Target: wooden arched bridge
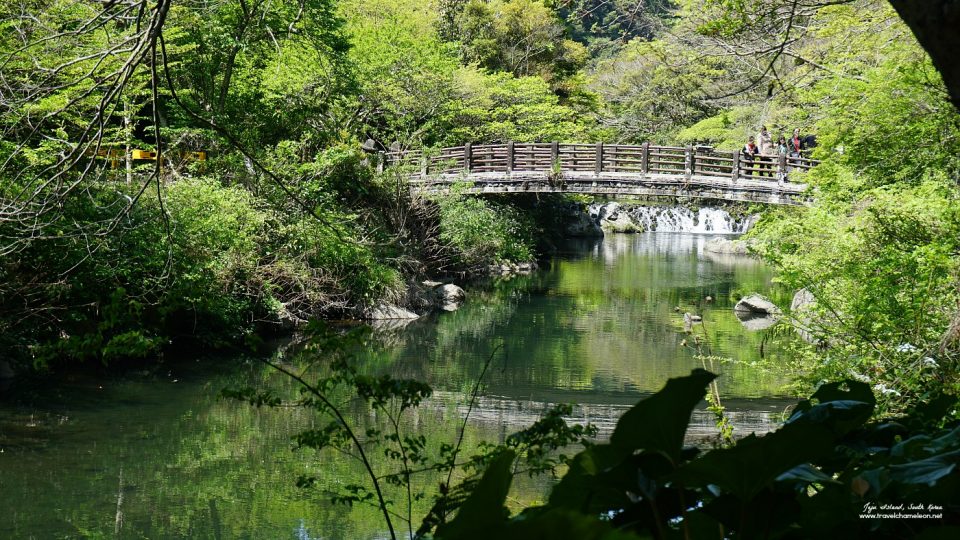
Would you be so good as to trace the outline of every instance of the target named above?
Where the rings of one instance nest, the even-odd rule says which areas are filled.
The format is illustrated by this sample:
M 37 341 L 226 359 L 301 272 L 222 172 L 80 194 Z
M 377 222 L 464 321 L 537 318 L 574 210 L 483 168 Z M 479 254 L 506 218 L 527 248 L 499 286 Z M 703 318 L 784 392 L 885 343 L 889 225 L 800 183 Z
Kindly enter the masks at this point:
M 797 172 L 811 169 L 817 162 L 806 158 L 779 156 L 749 158 L 738 151 L 723 152 L 703 147 L 654 146 L 647 143 L 640 145 L 537 143 L 467 145 L 431 150 L 387 151 L 384 161 L 387 166 L 406 166 L 411 168 L 410 189 L 418 193 L 445 193 L 458 184 L 464 184 L 462 192 L 477 194 L 526 192 L 539 193 L 576 193 L 600 195 L 665 196 L 683 198 L 698 198 L 786 205 L 803 204 L 806 185 L 796 182 Z

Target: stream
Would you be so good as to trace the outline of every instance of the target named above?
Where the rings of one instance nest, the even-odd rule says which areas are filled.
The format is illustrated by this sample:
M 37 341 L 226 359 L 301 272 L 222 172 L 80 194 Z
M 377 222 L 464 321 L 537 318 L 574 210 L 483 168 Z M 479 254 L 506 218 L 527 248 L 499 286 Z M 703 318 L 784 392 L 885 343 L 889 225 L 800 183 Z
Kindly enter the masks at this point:
M 792 403 L 786 332 L 744 330 L 731 308 L 741 296 L 758 291 L 784 306 L 790 298 L 772 282 L 773 270 L 753 258 L 705 252 L 706 234 L 657 232 L 572 241 L 533 275 L 515 276 L 468 288 L 468 300 L 459 311 L 422 318 L 406 325 L 384 324 L 375 331 L 377 346 L 360 352 L 356 361 L 367 370 L 425 381 L 435 389 L 433 397 L 405 417 L 404 428 L 426 436 L 431 444 L 455 442 L 474 385 L 492 356 L 464 435 L 464 453 L 476 450 L 482 441 L 502 442 L 509 434 L 533 423 L 551 404 L 576 403 L 571 421 L 596 424 L 601 439 L 608 437 L 619 416 L 636 401 L 661 388 L 667 379 L 703 366 L 719 374 L 718 392 L 738 435 L 772 430 Z M 248 385 L 296 391 L 291 381 L 250 356 L 166 358 L 159 367 L 112 376 L 72 375 L 56 382 L 16 384 L 0 395 L 0 495 L 6 508 L 0 514 L 0 538 L 252 538 L 329 539 L 384 538 L 386 530 L 376 507 L 360 504 L 349 507 L 330 503 L 329 493 L 350 483 L 364 483 L 363 469 L 353 460 L 335 452 L 294 451 L 291 436 L 318 423 L 307 410 L 258 408 L 217 397 L 221 389 Z M 509 500 L 515 506 L 543 501 L 553 480 L 545 476 L 517 479 Z M 716 432 L 714 415 L 701 407 L 694 414 L 687 439 L 704 445 Z M 311 360 L 295 343 L 275 343 L 273 360 L 294 364 Z M 425 478 L 417 486 L 429 495 L 414 506 L 414 516 L 423 516 L 437 478 Z M 314 489 L 296 488 L 298 474 L 313 474 L 319 479 Z M 684 333 L 683 312 L 702 315 L 703 323 Z M 358 407 L 347 407 L 358 424 L 368 422 L 369 412 Z

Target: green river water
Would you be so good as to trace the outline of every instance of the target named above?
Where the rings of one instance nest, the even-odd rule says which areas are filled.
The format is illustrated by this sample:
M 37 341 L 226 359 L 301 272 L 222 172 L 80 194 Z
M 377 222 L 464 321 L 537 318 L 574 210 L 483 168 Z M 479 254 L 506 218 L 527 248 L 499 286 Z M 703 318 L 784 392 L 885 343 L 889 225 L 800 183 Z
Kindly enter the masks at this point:
M 636 401 L 661 387 L 667 379 L 705 366 L 720 374 L 719 393 L 739 434 L 772 429 L 790 400 L 782 333 L 744 331 L 731 308 L 741 295 L 760 291 L 783 303 L 785 292 L 775 289 L 770 269 L 750 258 L 706 254 L 702 248 L 709 236 L 674 233 L 609 236 L 602 241 L 572 242 L 538 273 L 469 288 L 467 303 L 458 311 L 415 321 L 404 328 L 384 327 L 375 333 L 380 346 L 360 354 L 366 369 L 427 381 L 436 390 L 433 398 L 407 417 L 405 429 L 426 435 L 431 444 L 454 441 L 467 408 L 467 397 L 491 353 L 499 347 L 467 426 L 464 449 L 469 452 L 484 440 L 496 442 L 534 421 L 550 403 L 576 403 L 573 421 L 595 423 L 607 437 L 620 414 Z M 168 358 L 160 368 L 110 377 L 74 376 L 52 384 L 15 382 L 0 395 L 0 538 L 193 538 L 364 539 L 385 537 L 385 528 L 375 507 L 331 505 L 328 493 L 339 485 L 364 481 L 359 464 L 339 454 L 292 450 L 291 435 L 316 423 L 308 411 L 259 409 L 216 397 L 222 388 L 249 385 L 293 391 L 293 383 L 251 358 Z M 509 499 L 514 506 L 541 501 L 551 482 L 550 478 L 518 479 Z M 703 313 L 705 324 L 694 331 L 712 354 L 734 360 L 707 363 L 697 358 L 692 336 L 683 333 L 682 312 Z M 708 437 L 715 431 L 712 414 L 697 410 L 689 434 L 692 439 Z M 295 364 L 307 360 L 294 344 L 279 343 L 274 358 Z M 318 476 L 318 488 L 303 491 L 293 484 L 301 472 Z M 438 479 L 422 478 L 420 487 L 429 491 Z M 414 515 L 423 515 L 429 500 L 414 506 Z M 361 423 L 369 413 L 353 409 L 355 418 Z

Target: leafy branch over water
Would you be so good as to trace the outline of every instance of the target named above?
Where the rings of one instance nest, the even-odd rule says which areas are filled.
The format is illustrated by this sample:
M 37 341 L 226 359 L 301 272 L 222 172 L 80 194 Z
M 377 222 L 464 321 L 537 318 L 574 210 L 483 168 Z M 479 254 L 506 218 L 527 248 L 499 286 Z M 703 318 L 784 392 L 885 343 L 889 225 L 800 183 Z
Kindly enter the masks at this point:
M 594 426 L 568 425 L 564 418 L 572 413 L 572 405 L 557 405 L 531 426 L 507 437 L 502 444 L 482 443 L 479 452 L 460 460 L 466 419 L 454 444 L 442 443 L 432 448 L 425 435 L 405 432 L 405 413 L 420 406 L 433 392 L 429 386 L 419 381 L 362 373 L 353 362 L 352 352 L 371 345 L 369 327 L 359 327 L 343 333 L 316 322 L 308 330 L 307 349 L 317 361 L 300 368 L 264 358 L 268 365 L 296 381 L 300 387 L 298 399 L 285 400 L 271 391 L 250 387 L 222 390 L 223 397 L 244 401 L 256 407 L 298 407 L 315 411 L 322 421 L 320 427 L 304 430 L 294 436 L 297 448 L 338 451 L 360 461 L 366 474 L 366 483 L 343 484 L 331 497 L 333 502 L 347 505 L 372 504 L 379 509 L 391 538 L 398 538 L 397 521 L 405 523 L 408 537 L 421 536 L 448 522 L 480 484 L 481 474 L 505 455 L 510 455 L 511 474 L 557 474 L 560 467 L 569 463 L 569 457 L 557 451 L 572 444 L 588 445 L 596 430 Z M 432 495 L 436 500 L 415 533 L 414 504 Z M 432 474 L 438 478 L 436 493 L 427 493 L 413 477 Z M 298 488 L 316 487 L 319 478 L 302 474 L 296 481 Z M 359 405 L 367 409 L 369 421 L 351 421 L 353 408 Z M 478 397 L 483 374 L 470 398 L 469 411 Z M 387 486 L 399 489 L 401 499 L 397 501 L 390 498 Z M 455 471 L 462 474 L 461 484 L 451 486 Z M 378 452 L 386 458 L 386 464 L 374 457 Z M 496 355 L 496 350 L 486 362 L 487 367 Z
M 527 509 L 511 518 L 502 510 L 504 485 L 509 486 L 512 476 L 508 466 L 492 463 L 464 508 L 483 501 L 486 513 L 461 513 L 448 526 L 437 528 L 436 538 L 785 538 L 834 537 L 907 538 L 923 533 L 946 535 L 960 515 L 957 497 L 960 475 L 955 468 L 960 458 L 960 429 L 956 423 L 937 427 L 945 413 L 957 404 L 955 398 L 941 397 L 917 409 L 907 418 L 868 422 L 876 404 L 868 385 L 852 381 L 824 385 L 808 400 L 801 401 L 783 427 L 765 436 L 750 435 L 732 446 L 703 453 L 682 445 L 691 410 L 700 403 L 715 375 L 698 369 L 686 377 L 671 379 L 661 391 L 637 404 L 620 419 L 609 443 L 591 446 L 574 457 L 570 468 L 544 505 Z M 936 519 L 899 520 L 860 516 L 866 506 L 922 504 Z

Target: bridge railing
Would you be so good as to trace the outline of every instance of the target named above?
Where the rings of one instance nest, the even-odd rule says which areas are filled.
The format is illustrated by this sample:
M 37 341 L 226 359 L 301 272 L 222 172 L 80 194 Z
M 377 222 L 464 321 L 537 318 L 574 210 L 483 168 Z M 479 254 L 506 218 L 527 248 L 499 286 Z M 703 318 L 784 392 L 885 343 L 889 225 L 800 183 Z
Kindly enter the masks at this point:
M 422 150 L 394 151 L 385 153 L 386 166 L 406 165 L 413 167 L 421 178 L 436 174 L 542 172 L 626 173 L 648 175 L 653 174 L 691 177 L 695 175 L 736 180 L 743 178 L 758 180 L 785 181 L 793 171 L 806 171 L 819 164 L 816 160 L 785 156 L 758 156 L 750 158 L 739 151 L 728 152 L 699 147 L 658 146 L 647 143 L 635 145 L 536 143 L 508 143 L 499 144 L 467 145 L 438 149 L 426 152 Z

